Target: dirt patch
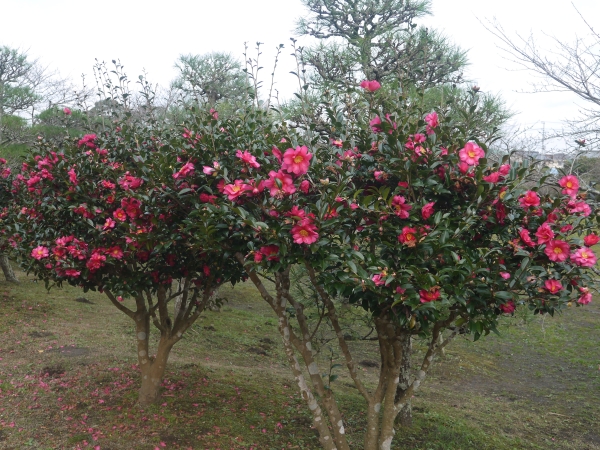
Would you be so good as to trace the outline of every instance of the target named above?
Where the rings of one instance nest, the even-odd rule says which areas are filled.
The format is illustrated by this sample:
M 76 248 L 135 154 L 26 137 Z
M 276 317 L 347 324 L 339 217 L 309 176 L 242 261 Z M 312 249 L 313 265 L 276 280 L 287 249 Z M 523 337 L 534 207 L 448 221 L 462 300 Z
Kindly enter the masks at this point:
M 63 375 L 66 371 L 63 366 L 59 365 L 54 365 L 52 366 L 48 366 L 43 368 L 40 373 L 41 376 L 46 376 L 54 378 L 54 377 L 58 376 Z
M 381 365 L 377 362 L 372 360 L 363 360 L 358 363 L 358 364 L 363 367 L 370 368 L 379 368 L 380 366 Z
M 249 347 L 251 348 L 248 348 L 248 352 L 263 356 L 268 356 L 267 352 L 262 348 L 253 347 Z
M 53 333 L 44 331 L 38 332 L 40 331 L 33 331 L 32 333 L 31 331 L 28 335 L 33 338 L 41 338 L 53 336 Z
M 96 303 L 91 302 L 91 301 L 84 297 L 79 297 L 75 299 L 76 302 L 81 303 L 93 305 Z

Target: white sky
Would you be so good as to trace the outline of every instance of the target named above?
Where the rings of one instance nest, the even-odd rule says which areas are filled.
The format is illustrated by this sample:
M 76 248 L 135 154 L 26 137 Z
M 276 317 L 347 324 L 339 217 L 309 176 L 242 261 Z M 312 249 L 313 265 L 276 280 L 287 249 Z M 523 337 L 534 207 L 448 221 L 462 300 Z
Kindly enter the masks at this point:
M 94 83 L 89 74 L 96 58 L 107 61 L 118 58 L 125 66 L 130 79 L 135 80 L 144 67 L 153 82 L 166 85 L 175 77 L 173 65 L 179 54 L 200 54 L 212 51 L 228 51 L 242 59 L 243 41 L 248 41 L 252 48 L 257 41 L 263 42 L 263 78 L 271 73 L 274 47 L 281 43 L 286 45 L 278 75 L 278 88 L 288 96 L 294 79 L 288 72 L 293 69 L 289 39 L 292 35 L 295 19 L 304 12 L 300 0 L 176 0 L 162 1 L 140 0 L 0 0 L 0 45 L 20 48 L 62 74 L 78 80 L 82 73 L 88 74 L 88 84 Z M 515 66 L 497 46 L 499 42 L 479 23 L 495 17 L 509 34 L 519 33 L 525 37 L 532 33 L 543 43 L 543 32 L 568 42 L 586 31 L 570 0 L 504 0 L 500 1 L 464 0 L 433 0 L 434 17 L 427 19 L 426 25 L 443 31 L 458 45 L 469 50 L 470 65 L 466 74 L 485 91 L 501 94 L 511 108 L 519 113 L 517 122 L 541 129 L 541 123 L 546 122 L 546 129 L 560 128 L 562 119 L 575 117 L 577 113 L 576 98 L 569 94 L 528 94 L 520 92 L 529 90 L 533 75 L 525 71 L 515 71 Z M 574 3 L 591 24 L 600 27 L 600 0 L 574 0 Z

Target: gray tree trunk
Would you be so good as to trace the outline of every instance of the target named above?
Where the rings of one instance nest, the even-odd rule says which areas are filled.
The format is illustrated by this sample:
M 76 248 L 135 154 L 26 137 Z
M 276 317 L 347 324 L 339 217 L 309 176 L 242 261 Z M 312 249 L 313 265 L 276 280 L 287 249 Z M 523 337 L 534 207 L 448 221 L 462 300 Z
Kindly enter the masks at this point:
M 0 266 L 4 274 L 6 281 L 14 283 L 20 283 L 14 272 L 12 268 L 9 260 L 7 255 L 3 253 L 0 253 Z

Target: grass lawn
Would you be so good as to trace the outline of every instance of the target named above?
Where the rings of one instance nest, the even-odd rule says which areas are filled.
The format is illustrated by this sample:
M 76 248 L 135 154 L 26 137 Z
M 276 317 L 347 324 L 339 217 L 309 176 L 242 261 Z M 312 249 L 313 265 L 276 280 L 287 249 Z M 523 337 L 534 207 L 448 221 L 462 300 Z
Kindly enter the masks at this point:
M 160 403 L 142 410 L 136 404 L 138 384 L 133 323 L 98 293 L 85 293 L 72 287 L 46 291 L 43 285 L 19 272 L 22 283 L 18 287 L 0 281 L 0 449 L 190 449 L 319 449 L 318 441 L 309 416 L 283 357 L 274 315 L 249 284 L 222 290 L 221 295 L 229 299 L 219 312 L 207 312 L 172 350 Z M 414 427 L 397 430 L 395 449 L 449 450 L 456 449 L 494 450 L 525 449 L 600 449 L 600 301 L 583 308 L 573 308 L 556 318 L 523 314 L 503 320 L 500 337 L 491 335 L 475 343 L 461 336 L 447 348 L 446 356 L 438 360 L 414 400 Z M 347 434 L 353 438 L 353 448 L 359 448 L 365 424 L 362 399 L 342 371 L 333 386 L 345 416 Z M 374 341 L 351 341 L 368 387 L 375 382 L 377 357 Z M 338 359 L 339 354 L 322 345 L 321 360 Z

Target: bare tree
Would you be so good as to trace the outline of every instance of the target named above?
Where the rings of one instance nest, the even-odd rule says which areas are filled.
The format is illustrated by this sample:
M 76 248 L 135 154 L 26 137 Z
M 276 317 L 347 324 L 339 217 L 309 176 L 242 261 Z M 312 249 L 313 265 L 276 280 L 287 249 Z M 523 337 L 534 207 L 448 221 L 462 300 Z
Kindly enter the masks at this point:
M 565 121 L 567 130 L 556 134 L 577 141 L 579 145 L 585 144 L 590 148 L 597 148 L 600 144 L 600 35 L 579 11 L 575 8 L 585 26 L 581 29 L 585 31 L 584 37 L 577 37 L 571 42 L 566 42 L 553 36 L 548 36 L 553 42 L 553 49 L 543 49 L 538 46 L 535 36 L 524 37 L 517 33 L 512 37 L 497 22 L 489 22 L 485 27 L 502 42 L 504 50 L 509 54 L 512 61 L 539 76 L 532 86 L 534 92 L 571 92 L 584 101 L 586 106 L 581 110 L 581 118 Z

